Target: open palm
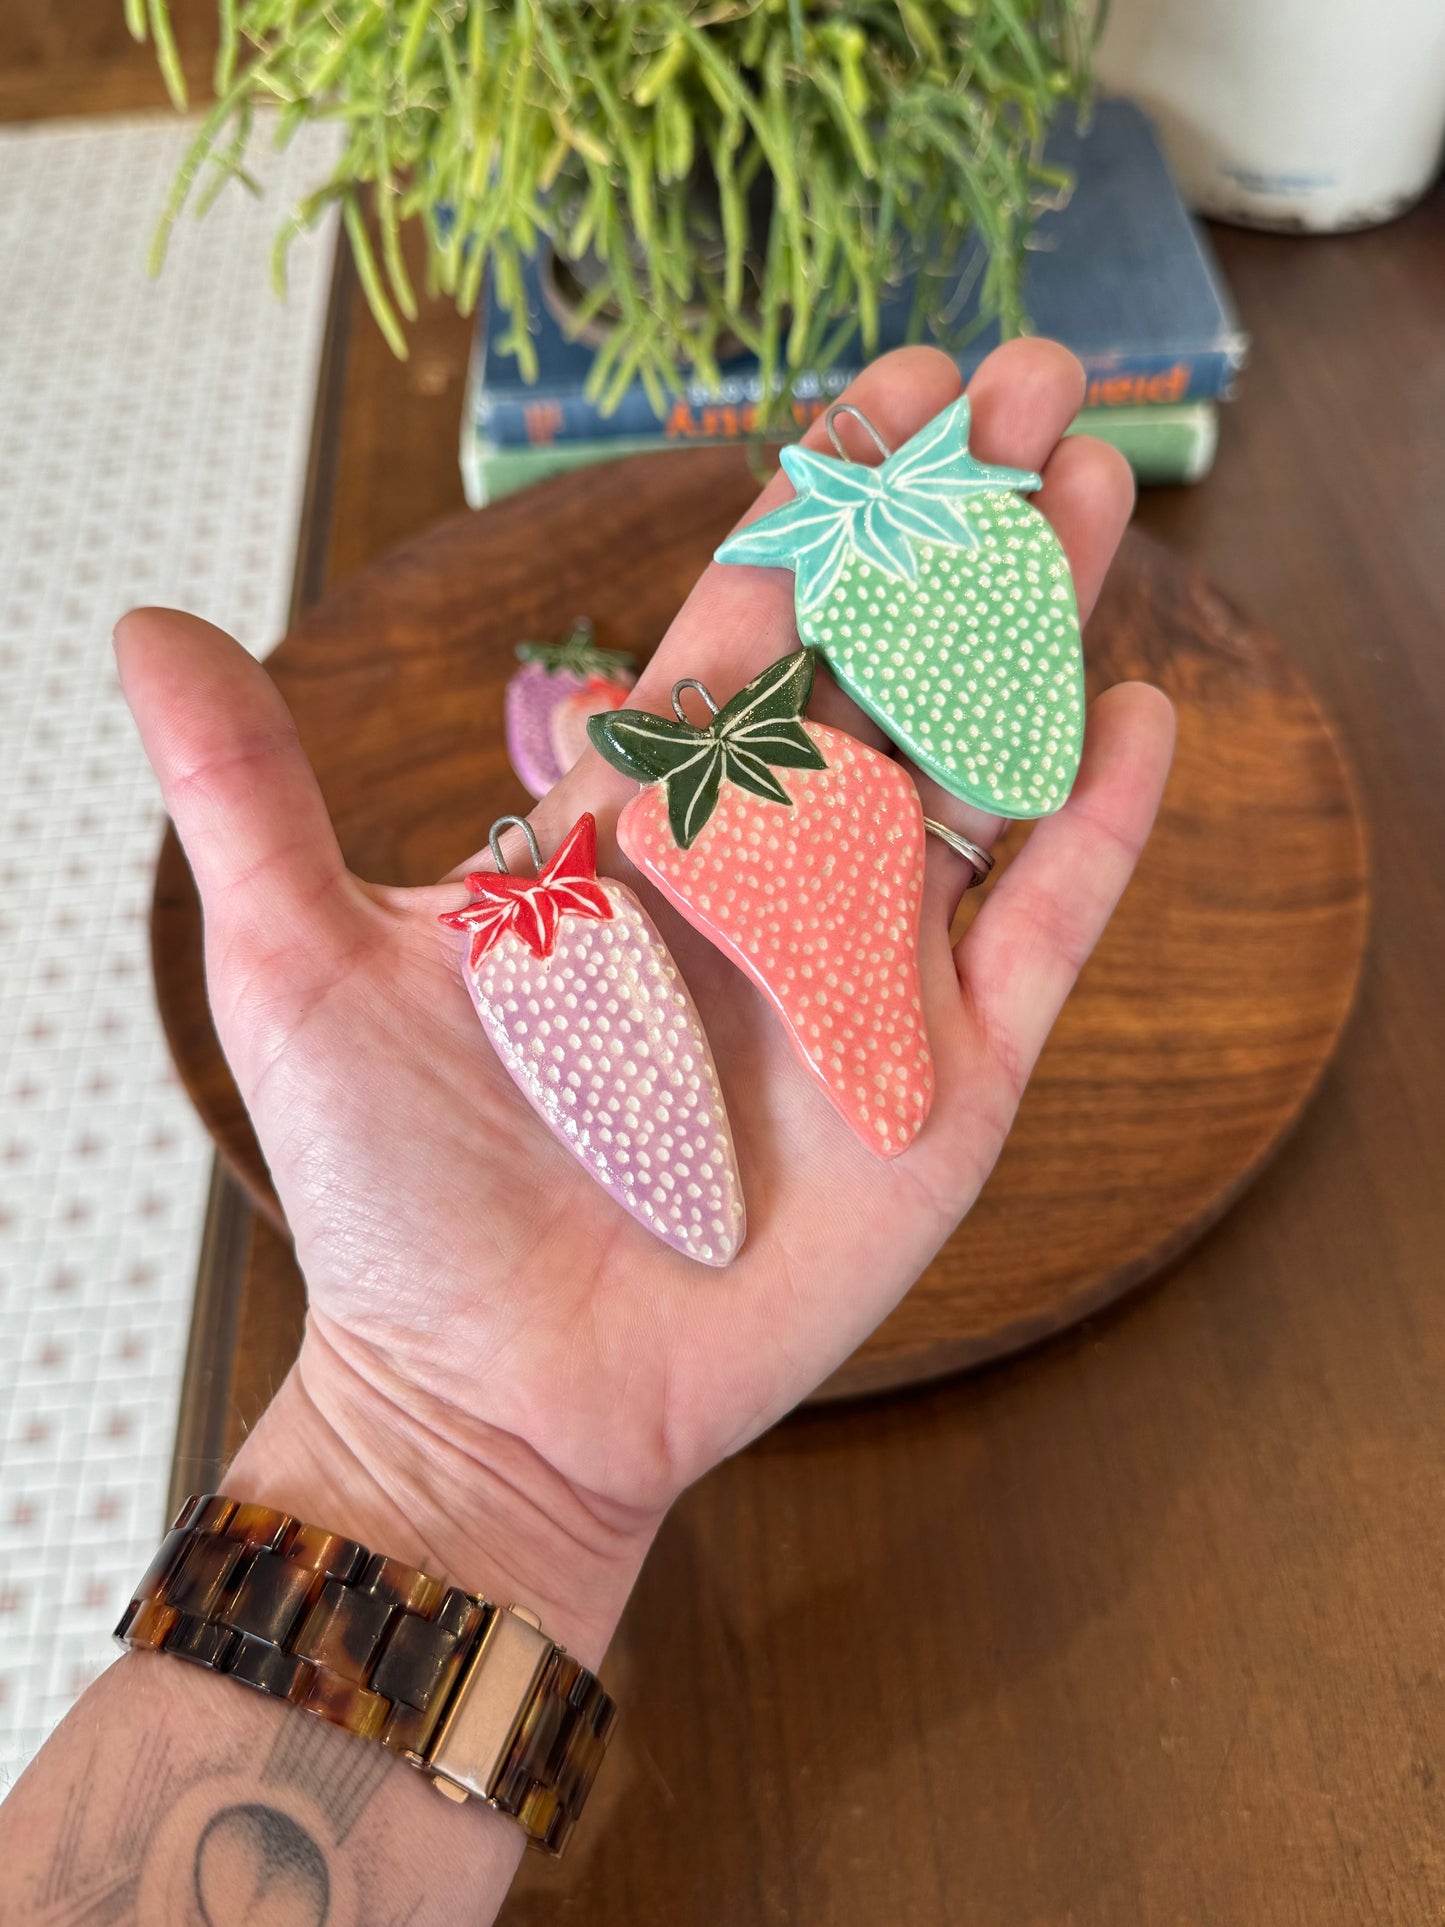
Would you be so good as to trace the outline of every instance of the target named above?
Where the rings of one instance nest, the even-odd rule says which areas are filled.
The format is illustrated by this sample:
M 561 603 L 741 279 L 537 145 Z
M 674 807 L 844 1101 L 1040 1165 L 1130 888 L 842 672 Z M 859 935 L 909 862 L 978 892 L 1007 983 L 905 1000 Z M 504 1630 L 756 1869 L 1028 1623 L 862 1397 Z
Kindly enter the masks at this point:
M 208 983 L 219 1033 L 274 1175 L 308 1285 L 313 1337 L 362 1377 L 446 1425 L 484 1425 L 514 1437 L 574 1487 L 620 1507 L 659 1511 L 684 1485 L 806 1395 L 893 1306 L 971 1204 L 994 1161 L 1047 1031 L 1129 876 L 1157 805 L 1173 741 L 1167 702 L 1142 685 L 1117 688 L 1094 704 L 1082 773 L 1068 806 L 1037 828 L 955 952 L 948 933 L 968 868 L 931 838 L 921 940 L 924 1008 L 938 1083 L 932 1115 L 913 1147 L 890 1163 L 870 1156 L 799 1065 L 762 995 L 639 883 L 616 849 L 611 826 L 634 787 L 589 751 L 532 817 L 545 857 L 584 809 L 598 816 L 601 872 L 638 887 L 694 994 L 720 1067 L 748 1206 L 748 1237 L 737 1260 L 719 1272 L 680 1258 L 630 1219 L 546 1132 L 487 1045 L 461 977 L 463 942 L 436 921 L 468 897 L 456 877 L 415 891 L 376 887 L 347 873 L 317 788 L 274 686 L 238 646 L 195 619 L 144 611 L 126 620 L 118 641 L 124 685 L 196 875 L 205 909 Z M 1025 342 L 997 351 L 972 384 L 976 453 L 1044 472 L 1040 502 L 1067 548 L 1086 615 L 1127 518 L 1132 492 L 1124 464 L 1102 445 L 1058 439 L 1082 397 L 1078 365 L 1051 344 Z M 789 576 L 709 568 L 639 682 L 635 703 L 664 711 L 675 679 L 699 675 L 721 700 L 794 644 Z M 895 447 L 954 397 L 958 378 L 944 356 L 919 348 L 876 363 L 849 392 Z M 813 713 L 880 747 L 883 739 L 819 672 Z M 999 827 L 920 780 L 926 811 L 986 843 Z M 780 479 L 762 497 L 768 508 L 788 492 Z

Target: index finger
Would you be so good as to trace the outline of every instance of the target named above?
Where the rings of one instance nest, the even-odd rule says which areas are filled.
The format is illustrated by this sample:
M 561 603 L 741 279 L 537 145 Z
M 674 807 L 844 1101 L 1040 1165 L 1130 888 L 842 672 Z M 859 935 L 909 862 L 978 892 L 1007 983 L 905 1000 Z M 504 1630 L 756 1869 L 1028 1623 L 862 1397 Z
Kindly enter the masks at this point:
M 674 681 L 688 674 L 716 680 L 719 699 L 729 696 L 793 645 L 793 580 L 791 571 L 711 564 L 706 568 L 637 685 L 637 701 L 653 707 L 665 701 Z M 1083 391 L 1083 371 L 1075 358 L 1052 342 L 1018 339 L 989 355 L 969 386 L 973 405 L 971 443 L 988 458 L 1041 469 L 1079 407 Z M 962 384 L 955 362 L 936 348 L 910 346 L 885 355 L 865 369 L 839 399 L 864 412 L 890 447 L 899 447 L 959 396 Z M 749 522 L 790 500 L 793 490 L 780 469 L 742 520 Z M 818 419 L 801 439 L 808 447 L 827 447 L 825 423 Z
M 795 644 L 792 574 L 787 570 L 708 564 L 631 693 L 630 703 L 667 714 L 671 689 L 683 676 L 703 679 L 721 703 Z M 987 459 L 1041 470 L 1079 408 L 1085 385 L 1077 358 L 1054 342 L 1023 338 L 1003 345 L 987 357 L 968 386 L 973 405 L 971 444 Z M 936 347 L 899 348 L 869 365 L 840 397 L 863 411 L 893 448 L 900 446 L 958 396 L 962 386 L 956 363 Z M 533 814 L 545 844 L 563 832 L 580 808 L 621 808 L 635 786 L 590 749 Z M 769 512 L 791 498 L 792 487 L 780 470 L 762 491 L 744 521 Z M 810 447 L 827 445 L 826 431 L 820 419 L 802 439 Z

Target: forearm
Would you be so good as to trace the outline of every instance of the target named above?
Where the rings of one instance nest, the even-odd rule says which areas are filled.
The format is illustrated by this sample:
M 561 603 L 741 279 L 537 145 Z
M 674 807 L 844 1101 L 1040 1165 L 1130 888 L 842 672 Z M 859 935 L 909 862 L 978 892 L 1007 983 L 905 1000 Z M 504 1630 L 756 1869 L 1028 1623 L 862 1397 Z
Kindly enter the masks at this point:
M 519 1828 L 480 1803 L 449 1804 L 413 1768 L 310 1715 L 166 1655 L 130 1654 L 87 1691 L 0 1809 L 0 1863 L 5 1866 L 6 1920 L 71 1921 L 105 1901 L 105 1919 L 473 1923 L 494 1917 L 525 1844 Z M 291 1512 L 500 1602 L 531 1605 L 549 1633 L 591 1668 L 599 1663 L 651 1533 L 604 1524 L 567 1492 L 537 1491 L 546 1471 L 518 1462 L 516 1441 L 491 1441 L 484 1461 L 367 1392 L 353 1410 L 351 1378 L 329 1358 L 314 1374 L 321 1403 L 294 1372 L 222 1481 L 225 1492 Z
M 128 1654 L 87 1691 L 0 1809 L 0 1861 L 5 1866 L 6 1921 L 59 1924 L 83 1918 L 147 1924 L 197 1920 L 257 1923 L 484 1922 L 494 1918 L 525 1845 L 518 1829 L 486 1808 L 448 1806 L 417 1773 L 387 1754 L 289 1706 L 162 1655 Z
M 224 1482 L 224 1490 L 336 1529 L 371 1547 L 501 1603 L 522 1603 L 536 1611 L 549 1635 L 592 1670 L 599 1666 L 660 1520 L 608 1507 L 578 1492 L 520 1439 L 391 1380 L 383 1364 L 360 1352 L 338 1353 L 312 1317 L 300 1359 L 256 1429 L 239 1450 Z

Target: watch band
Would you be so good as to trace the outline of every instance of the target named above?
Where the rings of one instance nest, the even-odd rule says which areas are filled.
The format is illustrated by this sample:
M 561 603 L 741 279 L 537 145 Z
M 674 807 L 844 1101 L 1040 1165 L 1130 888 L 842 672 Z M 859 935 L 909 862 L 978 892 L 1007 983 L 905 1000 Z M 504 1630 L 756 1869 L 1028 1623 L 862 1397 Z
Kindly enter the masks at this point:
M 616 1707 L 597 1679 L 544 1635 L 535 1616 L 523 1608 L 498 1606 L 345 1538 L 270 1508 L 211 1494 L 187 1499 L 116 1628 L 116 1637 L 129 1647 L 163 1651 L 228 1675 L 381 1745 L 430 1775 L 439 1791 L 460 1802 L 475 1795 L 519 1822 L 534 1845 L 560 1854 L 585 1802 L 615 1723 Z

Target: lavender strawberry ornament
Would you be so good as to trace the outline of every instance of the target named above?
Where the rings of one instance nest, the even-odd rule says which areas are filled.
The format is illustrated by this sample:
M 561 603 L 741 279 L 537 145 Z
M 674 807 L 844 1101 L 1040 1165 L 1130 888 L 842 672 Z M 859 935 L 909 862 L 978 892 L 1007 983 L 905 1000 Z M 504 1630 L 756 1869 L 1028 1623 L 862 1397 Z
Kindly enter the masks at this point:
M 726 1266 L 743 1243 L 745 1214 L 729 1123 L 711 1051 L 689 991 L 657 931 L 632 892 L 614 880 L 597 877 L 596 820 L 583 813 L 545 867 L 531 825 L 511 816 L 494 823 L 489 838 L 497 870 L 466 877 L 474 901 L 439 920 L 469 937 L 464 975 L 484 1029 L 512 1078 L 564 1146 L 628 1213 L 672 1248 L 703 1264 Z M 500 832 L 509 823 L 523 828 L 537 873 L 529 878 L 509 875 L 500 851 Z
M 505 733 L 509 757 L 520 782 L 538 800 L 554 786 L 585 746 L 585 726 L 588 715 L 619 705 L 635 680 L 631 658 L 597 645 L 590 620 L 578 619 L 569 635 L 558 643 L 521 642 L 515 651 L 523 666 L 508 680 L 505 699 Z

